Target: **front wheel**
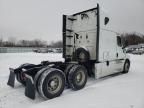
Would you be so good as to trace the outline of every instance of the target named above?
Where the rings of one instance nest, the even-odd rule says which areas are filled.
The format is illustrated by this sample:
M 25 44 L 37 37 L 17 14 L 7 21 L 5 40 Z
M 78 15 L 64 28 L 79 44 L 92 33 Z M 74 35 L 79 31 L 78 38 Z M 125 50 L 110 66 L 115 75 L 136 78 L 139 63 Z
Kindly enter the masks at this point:
M 130 62 L 127 60 L 124 65 L 123 73 L 128 73 L 129 71 L 130 66 Z

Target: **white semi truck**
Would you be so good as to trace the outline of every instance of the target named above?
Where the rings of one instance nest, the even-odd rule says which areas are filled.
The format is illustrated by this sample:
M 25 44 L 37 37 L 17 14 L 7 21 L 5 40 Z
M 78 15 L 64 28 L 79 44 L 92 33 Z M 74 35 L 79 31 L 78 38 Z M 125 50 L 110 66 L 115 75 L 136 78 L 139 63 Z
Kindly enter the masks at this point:
M 65 60 L 64 62 L 58 61 L 54 62 L 44 61 L 37 65 L 33 64 L 29 64 L 27 63 L 22 65 L 15 69 L 10 68 L 10 72 L 9 79 L 7 84 L 14 88 L 15 80 L 15 76 L 19 82 L 26 86 L 25 91 L 25 95 L 31 99 L 35 99 L 35 92 L 37 91 L 40 95 L 46 99 L 51 99 L 61 95 L 66 86 L 74 90 L 79 90 L 83 88 L 86 84 L 87 80 L 87 76 L 92 76 L 96 79 L 120 72 L 123 73 L 128 73 L 130 65 L 130 61 L 123 48 L 121 37 L 116 33 L 109 29 L 109 18 L 100 8 L 98 3 L 97 6 L 98 7 L 87 10 L 71 15 L 63 15 L 63 57 Z

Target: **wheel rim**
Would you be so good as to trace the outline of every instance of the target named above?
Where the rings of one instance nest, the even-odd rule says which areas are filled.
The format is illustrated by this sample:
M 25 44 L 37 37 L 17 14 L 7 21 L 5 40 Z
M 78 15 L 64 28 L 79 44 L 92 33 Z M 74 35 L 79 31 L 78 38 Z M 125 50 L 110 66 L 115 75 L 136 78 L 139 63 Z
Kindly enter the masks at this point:
M 85 76 L 84 72 L 80 70 L 81 71 L 78 71 L 75 77 L 75 81 L 77 85 L 82 85 L 83 84 L 85 80 Z
M 129 63 L 126 63 L 125 66 L 125 71 L 127 72 L 129 69 Z
M 48 92 L 52 93 L 50 94 L 55 94 L 56 93 L 61 89 L 62 81 L 61 77 L 57 75 L 56 75 L 52 77 L 48 80 L 47 84 L 47 88 Z
M 79 55 L 80 60 L 84 60 L 85 58 L 85 54 L 81 52 Z

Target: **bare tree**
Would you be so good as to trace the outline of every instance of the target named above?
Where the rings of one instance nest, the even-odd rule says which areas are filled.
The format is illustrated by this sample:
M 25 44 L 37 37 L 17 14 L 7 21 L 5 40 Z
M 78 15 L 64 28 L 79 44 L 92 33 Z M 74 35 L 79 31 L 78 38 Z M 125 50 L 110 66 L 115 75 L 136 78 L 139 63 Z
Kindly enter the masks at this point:
M 47 42 L 45 41 L 43 41 L 39 39 L 36 39 L 32 41 L 34 47 L 46 47 L 47 46 Z
M 126 46 L 130 45 L 134 45 L 142 43 L 144 43 L 144 35 L 143 35 L 139 33 L 125 33 L 121 35 L 122 39 L 123 39 Z
M 16 46 L 27 47 L 46 47 L 47 46 L 47 42 L 39 39 L 34 39 L 36 40 L 22 40 L 18 41 L 18 42 Z
M 51 42 L 51 46 L 54 48 L 62 48 L 63 46 L 63 45 L 62 41 L 59 41 L 55 42 Z
M 8 40 L 8 45 L 11 46 L 15 46 L 16 44 L 16 38 L 14 37 L 9 37 Z
M 4 39 L 0 38 L 0 47 L 4 46 L 3 45 L 3 40 Z

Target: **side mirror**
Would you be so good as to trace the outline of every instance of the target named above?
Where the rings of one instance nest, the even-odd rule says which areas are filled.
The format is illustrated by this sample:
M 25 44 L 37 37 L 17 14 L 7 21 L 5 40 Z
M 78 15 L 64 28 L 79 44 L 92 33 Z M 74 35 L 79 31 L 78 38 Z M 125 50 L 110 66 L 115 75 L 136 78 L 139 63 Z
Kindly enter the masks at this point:
M 107 17 L 105 17 L 104 22 L 105 25 L 107 25 L 109 21 L 109 18 Z
M 126 45 L 124 45 L 123 44 L 122 49 L 125 49 L 126 47 Z
M 125 39 L 122 49 L 126 48 L 128 45 L 128 41 L 126 40 Z

